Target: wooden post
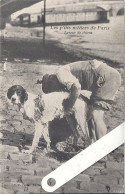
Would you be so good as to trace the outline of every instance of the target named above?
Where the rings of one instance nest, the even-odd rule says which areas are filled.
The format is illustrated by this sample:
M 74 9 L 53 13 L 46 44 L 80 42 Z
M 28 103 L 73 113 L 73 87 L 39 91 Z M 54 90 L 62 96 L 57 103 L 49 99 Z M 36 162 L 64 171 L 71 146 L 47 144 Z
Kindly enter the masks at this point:
M 44 0 L 44 10 L 43 23 L 43 44 L 45 47 L 45 34 L 46 20 L 46 0 Z

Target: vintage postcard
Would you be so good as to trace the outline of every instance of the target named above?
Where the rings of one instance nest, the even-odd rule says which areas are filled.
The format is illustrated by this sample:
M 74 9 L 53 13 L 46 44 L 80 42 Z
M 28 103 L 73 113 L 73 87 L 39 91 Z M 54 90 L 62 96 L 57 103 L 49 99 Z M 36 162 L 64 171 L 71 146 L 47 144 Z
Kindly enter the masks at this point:
M 124 54 L 125 50 L 124 19 L 124 0 L 15 0 L 0 0 L 0 194 L 32 194 L 49 193 L 42 187 L 41 182 L 44 177 L 96 142 L 100 140 L 124 122 L 124 69 L 125 59 Z M 99 160 L 95 159 L 95 163 L 52 193 L 124 193 L 124 145 L 122 141 L 121 146 Z M 56 180 L 49 179 L 48 184 L 51 188 L 56 184 Z M 60 174 L 59 178 L 68 177 L 69 172 L 68 168 L 66 173 Z M 90 162 L 90 155 L 94 157 L 92 152 L 88 152 L 88 162 Z M 117 138 L 111 138 L 110 141 L 115 143 Z M 71 165 L 73 172 L 75 167 Z

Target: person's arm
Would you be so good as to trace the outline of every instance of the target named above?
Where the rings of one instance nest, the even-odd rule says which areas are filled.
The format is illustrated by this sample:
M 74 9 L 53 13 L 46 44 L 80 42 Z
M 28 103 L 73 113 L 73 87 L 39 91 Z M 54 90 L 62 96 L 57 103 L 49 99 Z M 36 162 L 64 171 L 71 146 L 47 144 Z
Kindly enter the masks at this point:
M 66 86 L 66 87 L 70 92 L 70 94 L 69 99 L 66 99 L 63 104 L 64 104 L 64 108 L 67 109 L 72 109 L 72 107 L 73 107 L 75 103 L 77 98 L 79 97 L 81 89 L 81 86 L 78 79 L 74 76 L 72 74 L 70 70 L 70 66 L 68 65 L 64 65 L 66 66 L 61 67 L 57 73 L 57 77 L 60 83 L 61 83 Z

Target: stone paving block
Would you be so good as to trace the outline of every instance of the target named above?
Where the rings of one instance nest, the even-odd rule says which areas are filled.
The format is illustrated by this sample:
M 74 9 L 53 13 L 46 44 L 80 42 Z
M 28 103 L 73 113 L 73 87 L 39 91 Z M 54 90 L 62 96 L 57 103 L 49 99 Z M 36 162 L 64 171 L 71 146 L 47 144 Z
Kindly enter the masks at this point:
M 91 167 L 87 169 L 84 171 L 84 174 L 90 175 L 91 176 L 96 175 L 100 175 L 100 169 L 96 169 L 96 168 Z
M 111 169 L 109 168 L 107 169 L 108 168 L 101 170 L 101 174 L 104 175 L 110 174 L 111 175 L 118 178 L 122 178 L 123 177 L 119 170 Z
M 16 111 L 11 109 L 8 109 L 7 114 L 13 116 L 17 115 L 16 114 Z
M 7 182 L 3 181 L 5 182 L 1 183 L 1 185 L 3 188 L 12 190 L 12 187 L 11 182 Z
M 23 175 L 17 174 L 19 175 L 14 176 L 16 175 L 11 175 L 11 182 L 13 182 L 16 183 L 14 182 L 22 183 L 22 178 L 21 180 L 22 176 Z
M 74 178 L 75 181 L 79 181 L 90 182 L 90 179 L 88 175 L 84 174 L 79 174 L 78 176 Z
M 69 187 L 70 188 L 74 187 L 77 188 L 77 184 L 76 180 L 72 179 L 74 180 L 71 180 L 64 185 L 64 187 Z
M 0 132 L 0 139 L 1 141 L 4 137 L 3 138 L 3 133 Z
M 23 120 L 23 116 L 21 115 L 15 115 L 14 114 L 13 119 L 16 120 L 22 121 Z
M 6 171 L 7 172 L 2 172 L 2 175 L 0 177 L 1 182 L 3 180 L 14 182 L 17 182 L 15 181 L 19 180 L 20 176 L 20 174 L 16 172 L 11 173 Z
M 25 132 L 26 134 L 30 134 L 33 135 L 35 131 L 33 126 L 29 126 L 28 124 L 27 128 L 25 125 Z
M 124 144 L 122 147 L 121 145 L 118 149 L 119 153 L 124 153 Z
M 22 177 L 22 181 L 24 185 L 41 185 L 41 180 L 42 180 L 41 176 L 33 176 L 23 175 Z
M 119 185 L 122 185 L 123 187 L 124 183 L 124 179 L 122 178 L 118 180 Z
M 114 160 L 118 162 L 124 162 L 124 153 L 116 153 L 114 156 Z
M 9 190 L 12 190 L 14 192 L 12 193 L 20 191 L 24 191 L 25 186 L 21 183 L 13 182 L 12 181 L 9 183 L 3 183 L 3 187 Z
M 7 193 L 12 194 L 14 193 L 12 192 L 14 191 L 10 190 L 0 187 L 0 193 L 3 194 L 9 194 Z
M 8 156 L 8 152 L 0 152 L 0 159 L 7 159 Z
M 107 157 L 108 161 L 114 161 L 114 155 L 113 154 L 109 154 Z
M 83 190 L 87 192 L 89 191 L 89 188 L 90 182 L 86 183 L 88 182 L 81 181 L 83 182 L 79 182 L 79 186 L 80 190 Z M 78 183 L 77 182 L 77 184 L 78 184 Z
M 48 161 L 49 166 L 53 169 L 55 169 L 60 166 L 62 165 L 57 161 L 57 160 L 49 158 L 50 159 L 46 158 Z
M 14 160 L 4 159 L 0 159 L 0 165 L 5 165 L 9 166 L 13 165 L 17 166 L 18 165 L 24 165 L 22 160 Z
M 70 190 L 69 188 L 69 193 L 73 194 L 72 193 L 78 194 L 76 193 L 83 193 L 81 194 L 85 193 L 86 194 L 87 192 L 87 191 L 76 189 L 71 188 Z
M 26 170 L 35 170 L 39 167 L 37 163 L 32 163 L 34 164 L 30 163 L 25 163 L 25 166 L 24 167 L 28 169 Z
M 83 193 L 83 191 L 75 188 L 76 187 L 68 187 L 64 185 L 61 189 L 61 193 Z
M 0 182 L 4 182 L 5 181 L 6 182 L 10 182 L 11 181 L 11 177 L 9 176 L 2 176 L 4 175 L 0 176 Z
M 10 154 L 10 159 L 13 160 L 21 160 L 25 162 L 31 162 L 32 160 L 32 154 L 28 154 L 20 153 L 16 154 L 10 153 L 9 156 Z
M 14 133 L 14 127 L 9 125 L 6 125 L 4 128 L 5 131 L 9 131 L 9 133 L 12 132 L 10 133 Z
M 31 194 L 27 191 L 19 191 L 15 194 Z
M 39 164 L 37 165 L 44 168 L 48 168 L 46 167 L 51 168 L 51 164 L 53 164 L 47 159 L 49 158 L 46 159 L 45 157 L 41 157 L 40 159 L 40 156 L 38 160 L 37 158 L 36 164 Z
M 112 169 L 123 170 L 124 168 L 124 162 L 108 162 L 107 160 L 106 165 L 106 167 Z
M 119 170 L 120 173 L 123 178 L 124 176 L 124 170 Z
M 24 170 L 22 169 L 27 170 L 27 164 L 25 165 L 26 164 L 22 165 L 22 163 L 20 164 L 21 163 L 17 163 L 19 162 L 15 160 L 13 163 L 12 162 L 10 166 L 9 164 L 9 170 L 11 171 L 20 169 Z
M 57 194 L 62 193 L 62 191 L 61 186 L 60 188 L 54 191 L 54 193 L 59 193 Z M 45 191 L 44 192 L 45 194 Z
M 8 163 L 9 169 L 11 171 L 13 171 L 15 169 L 16 170 L 21 169 L 24 170 L 22 169 L 26 170 L 24 169 L 29 170 L 26 168 L 28 167 L 24 165 L 28 163 L 24 163 L 23 161 L 19 160 L 10 160 L 10 163 Z
M 21 125 L 14 125 L 14 129 L 16 133 L 20 133 L 18 132 L 23 133 L 25 132 L 25 131 L 24 127 Z
M 12 124 L 15 126 L 18 126 L 22 124 L 23 123 L 19 120 L 12 120 Z
M 7 124 L 7 120 L 5 118 L 1 118 L 3 119 L 0 119 L 0 125 L 1 123 L 0 128 L 0 132 L 2 129 L 1 128 L 7 127 L 6 126 Z
M 9 177 L 10 179 L 10 173 L 7 171 L 3 171 L 0 177 L 0 178 L 4 178 Z
M 50 173 L 51 172 L 53 171 L 49 168 L 48 169 L 46 168 L 36 168 L 36 174 L 39 176 L 43 177 Z
M 103 162 L 99 162 L 101 161 L 97 162 L 92 166 L 92 168 L 97 169 L 104 169 L 105 167 L 105 163 Z M 103 158 L 102 159 L 103 161 Z
M 99 176 L 99 175 L 94 177 L 94 182 L 101 183 L 105 185 L 116 184 L 118 184 L 118 180 L 117 177 L 113 176 L 112 176 L 108 174 L 109 175 L 103 175 Z
M 28 188 L 28 192 L 35 194 L 37 194 L 41 193 L 41 186 L 34 186 L 30 185 Z
M 89 192 L 92 193 L 107 193 L 107 190 L 105 185 L 98 183 L 90 183 L 89 188 Z
M 124 193 L 124 187 L 120 185 L 110 185 L 110 193 Z
M 62 189 L 60 188 L 56 190 L 53 192 L 53 194 L 58 193 L 58 194 L 62 193 Z M 47 192 L 41 187 L 40 193 L 48 194 L 48 192 Z M 50 194 L 52 194 L 51 192 Z M 37 192 L 37 194 L 38 194 L 38 193 Z
M 0 165 L 0 173 L 7 171 L 9 171 L 9 167 L 6 165 Z
M 34 171 L 33 170 L 27 171 L 29 170 L 23 170 L 19 169 L 18 171 L 18 169 L 12 172 L 9 173 L 11 173 L 11 177 L 14 176 L 14 177 L 18 177 L 22 175 L 29 175 L 34 176 Z
M 19 167 L 19 165 L 17 166 L 13 165 L 9 167 L 9 171 L 11 174 L 15 173 L 19 174 L 32 175 L 33 177 L 34 173 L 34 169 L 28 169 L 25 167 L 20 165 Z
M 113 151 L 113 153 L 118 153 L 123 152 L 124 154 L 124 148 L 123 150 L 124 146 L 123 145 Z
M 6 145 L 1 145 L 0 148 L 0 152 L 3 151 L 7 152 L 6 151 L 9 153 L 19 152 L 19 151 L 18 147 Z
M 53 171 L 51 169 L 51 168 L 46 166 L 46 169 L 44 166 L 44 169 L 41 165 L 41 163 L 32 163 L 34 164 L 29 163 L 29 165 L 27 162 L 25 168 L 26 166 L 27 170 L 32 170 L 36 171 L 36 173 L 40 171 L 43 172 L 41 171 L 46 172 L 48 171 L 49 172 Z
M 28 120 L 24 120 L 24 124 L 27 125 L 32 125 L 30 124 L 35 125 L 33 124 Z

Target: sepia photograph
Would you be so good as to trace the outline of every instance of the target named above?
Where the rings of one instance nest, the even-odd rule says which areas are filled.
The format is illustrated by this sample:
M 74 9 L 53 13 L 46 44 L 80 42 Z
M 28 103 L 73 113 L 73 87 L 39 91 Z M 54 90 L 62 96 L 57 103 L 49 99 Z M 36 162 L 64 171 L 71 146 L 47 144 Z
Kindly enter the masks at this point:
M 44 177 L 58 168 L 90 146 L 99 141 L 123 123 L 125 118 L 124 103 L 124 79 L 125 49 L 125 41 L 124 0 L 0 0 L 0 108 L 0 194 L 33 194 L 48 193 L 42 186 L 41 182 Z M 124 193 L 124 144 L 122 145 L 112 151 L 99 160 L 95 160 L 94 164 L 66 183 L 52 193 Z M 47 183 L 51 188 L 56 184 L 56 180 L 50 178 Z M 67 168 L 66 174 L 60 174 L 60 181 L 63 176 L 68 177 L 69 172 Z M 87 156 L 89 164 L 93 153 L 89 152 Z M 116 139 L 111 138 L 111 142 L 115 145 Z M 77 167 L 71 165 L 72 171 Z

